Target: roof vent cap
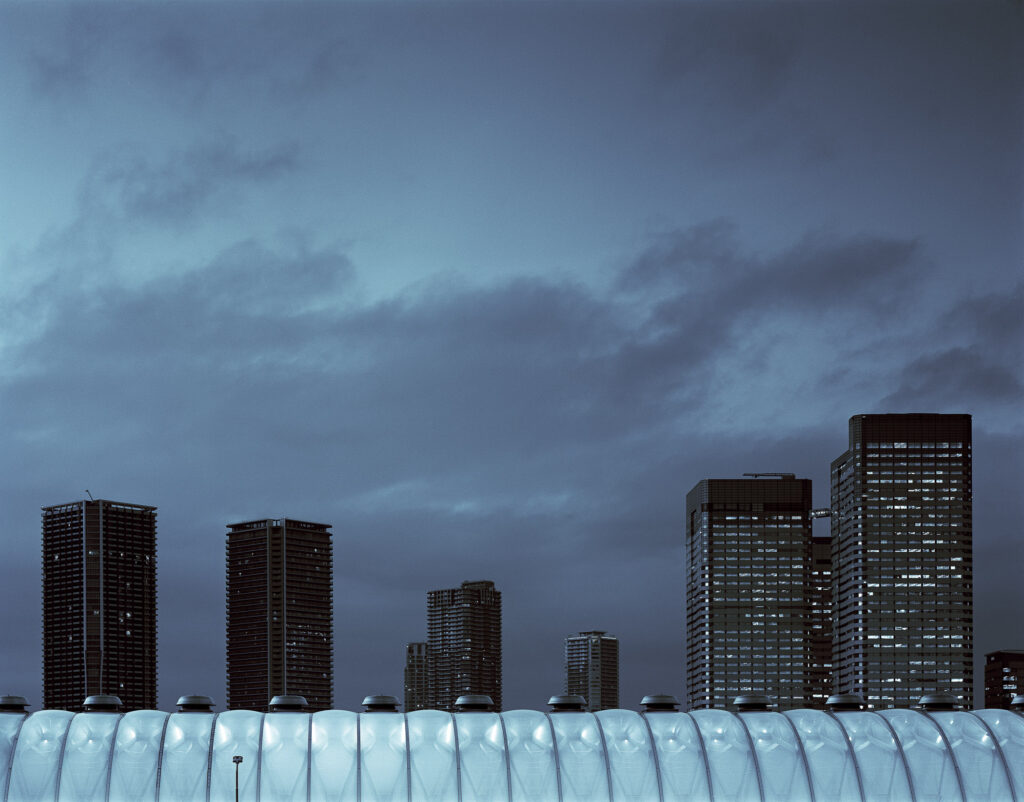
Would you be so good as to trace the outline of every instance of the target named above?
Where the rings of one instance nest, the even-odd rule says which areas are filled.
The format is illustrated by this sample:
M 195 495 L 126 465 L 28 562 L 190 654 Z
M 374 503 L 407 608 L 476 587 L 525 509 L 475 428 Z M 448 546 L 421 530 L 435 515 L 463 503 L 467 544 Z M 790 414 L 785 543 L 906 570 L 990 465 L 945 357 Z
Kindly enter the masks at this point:
M 585 710 L 586 706 L 586 699 L 580 695 L 557 695 L 549 697 L 548 704 L 554 712 L 581 712 Z
M 773 705 L 772 698 L 764 694 L 750 693 L 740 695 L 735 698 L 733 703 L 739 712 L 764 712 L 769 710 Z
M 829 710 L 834 712 L 841 711 L 859 711 L 864 709 L 864 702 L 860 695 L 852 693 L 841 693 L 832 695 L 828 697 L 826 704 Z
M 1024 712 L 1024 694 L 1019 694 L 1014 696 L 1010 703 L 1010 709 L 1017 712 Z
M 210 697 L 203 695 L 182 695 L 177 701 L 178 712 L 188 712 L 209 713 L 213 711 L 214 703 Z
M 28 702 L 25 697 L 14 695 L 0 695 L 0 713 L 27 713 Z
M 458 697 L 455 704 L 456 711 L 461 712 L 488 712 L 492 710 L 494 704 L 492 699 L 489 695 L 479 694 L 469 694 Z
M 398 712 L 399 701 L 395 696 L 387 695 L 369 695 L 364 698 L 362 703 L 364 707 L 364 712 Z
M 926 711 L 951 711 L 959 709 L 959 698 L 948 692 L 936 692 L 938 693 L 927 694 L 919 700 L 918 707 Z
M 98 694 L 87 697 L 83 703 L 84 712 L 119 712 L 123 706 L 122 700 L 118 696 L 105 694 Z
M 677 712 L 679 707 L 679 701 L 674 695 L 666 694 L 645 695 L 641 701 L 644 712 Z
M 269 712 L 303 712 L 308 705 L 306 698 L 300 695 L 290 695 L 287 694 L 274 696 L 269 703 Z

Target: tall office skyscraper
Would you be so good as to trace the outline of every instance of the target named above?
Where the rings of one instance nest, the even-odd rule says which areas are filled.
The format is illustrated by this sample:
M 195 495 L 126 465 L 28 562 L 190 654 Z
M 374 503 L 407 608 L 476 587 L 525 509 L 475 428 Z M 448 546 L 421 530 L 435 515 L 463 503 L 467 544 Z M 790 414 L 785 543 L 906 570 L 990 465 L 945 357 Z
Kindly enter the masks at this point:
M 491 581 L 462 582 L 459 588 L 428 591 L 428 611 L 429 708 L 452 711 L 457 697 L 464 694 L 487 694 L 492 698 L 496 710 L 501 710 L 502 701 L 501 596 Z
M 833 667 L 836 691 L 859 693 L 871 707 L 910 707 L 925 693 L 950 688 L 968 706 L 973 706 L 972 489 L 971 423 L 970 415 L 925 414 L 870 414 L 853 416 L 849 422 L 849 449 L 832 463 L 833 603 Z
M 797 479 L 794 474 L 780 474 L 773 478 L 709 479 L 699 482 L 686 496 L 686 701 L 688 708 L 725 707 L 744 691 L 764 692 L 773 697 L 780 708 L 808 707 L 815 697 L 812 611 L 814 601 L 810 479 Z
M 229 525 L 227 537 L 227 679 L 228 708 L 266 711 L 271 696 L 282 694 L 298 694 L 307 698 L 310 710 L 330 709 L 333 705 L 333 634 L 332 547 L 330 525 L 287 519 L 261 519 Z
M 812 657 L 808 667 L 810 694 L 807 701 L 809 707 L 823 709 L 832 691 L 832 638 L 831 537 L 815 535 L 812 539 L 812 561 L 808 597 L 810 604 L 810 644 Z
M 106 692 L 120 696 L 127 710 L 155 708 L 157 699 L 156 634 L 156 507 L 93 499 L 42 508 L 43 610 L 43 707 L 80 711 L 85 697 Z
M 411 642 L 406 644 L 406 657 L 404 673 L 404 708 L 407 712 L 429 708 L 429 664 L 427 656 L 427 642 Z
M 583 696 L 587 701 L 587 709 L 592 712 L 607 709 L 617 709 L 619 705 L 619 642 L 617 638 L 608 635 L 603 631 L 588 631 L 569 636 L 565 640 L 565 690 L 566 694 Z

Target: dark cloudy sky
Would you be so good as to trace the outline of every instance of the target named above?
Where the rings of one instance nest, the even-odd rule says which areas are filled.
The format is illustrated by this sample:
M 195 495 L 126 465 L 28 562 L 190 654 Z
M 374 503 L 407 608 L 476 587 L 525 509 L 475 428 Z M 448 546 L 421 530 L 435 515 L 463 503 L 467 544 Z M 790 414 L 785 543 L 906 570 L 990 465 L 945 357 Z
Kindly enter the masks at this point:
M 0 545 L 0 689 L 40 701 L 39 508 L 86 495 L 159 506 L 160 705 L 193 691 L 224 699 L 224 524 L 269 515 L 333 523 L 335 536 L 336 706 L 354 710 L 367 692 L 400 693 L 404 642 L 424 638 L 426 590 L 488 577 L 503 591 L 506 707 L 538 707 L 561 688 L 563 635 L 601 628 L 621 637 L 624 706 L 648 692 L 682 693 L 683 495 L 701 478 L 787 470 L 814 479 L 816 504 L 828 506 L 828 463 L 845 449 L 849 415 L 870 412 L 970 412 L 974 417 L 977 652 L 1022 647 L 1024 303 L 1022 276 L 1022 15 L 1021 4 L 620 4 L 6 4 L 0 7 Z

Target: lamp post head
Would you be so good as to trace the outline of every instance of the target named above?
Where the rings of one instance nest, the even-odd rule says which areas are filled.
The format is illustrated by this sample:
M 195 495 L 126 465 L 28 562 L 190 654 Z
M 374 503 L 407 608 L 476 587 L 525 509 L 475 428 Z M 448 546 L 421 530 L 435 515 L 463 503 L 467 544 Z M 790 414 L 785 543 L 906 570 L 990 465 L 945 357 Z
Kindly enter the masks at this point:
M 232 759 L 233 763 L 237 765 L 237 764 L 241 764 L 243 761 L 243 757 L 239 755 L 235 755 Z

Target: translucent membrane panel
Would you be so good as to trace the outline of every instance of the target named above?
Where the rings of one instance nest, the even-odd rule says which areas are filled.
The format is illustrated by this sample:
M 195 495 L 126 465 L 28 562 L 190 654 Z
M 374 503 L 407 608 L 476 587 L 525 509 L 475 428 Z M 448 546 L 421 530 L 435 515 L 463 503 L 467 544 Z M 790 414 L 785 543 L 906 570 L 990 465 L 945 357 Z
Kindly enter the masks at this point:
M 361 768 L 361 802 L 406 802 L 408 795 L 406 753 L 405 715 L 397 713 L 378 712 L 360 714 Z
M 605 802 L 609 800 L 609 782 L 601 733 L 596 717 L 591 713 L 561 712 L 549 716 L 555 731 L 563 802 Z
M 911 800 L 912 796 L 906 765 L 893 735 L 885 720 L 875 713 L 847 711 L 835 713 L 850 737 L 860 770 L 865 799 L 869 802 L 877 800 Z
M 169 715 L 164 737 L 159 776 L 159 802 L 192 802 L 206 798 L 211 740 L 211 732 L 216 718 L 212 713 L 177 713 Z
M 455 737 L 455 729 L 451 714 L 440 711 L 422 710 L 407 714 L 411 763 L 411 799 L 415 802 L 455 802 L 459 794 L 457 783 Z
M 645 715 L 652 730 L 662 779 L 663 792 L 666 800 L 687 799 L 710 799 L 710 793 L 708 786 L 707 771 L 699 733 L 692 718 L 688 714 L 669 712 L 658 712 Z
M 909 769 L 917 802 L 962 802 L 962 797 L 951 755 L 937 725 L 931 719 L 919 712 L 911 710 L 891 709 L 877 712 L 889 722 L 898 735 Z
M 638 713 L 622 710 L 607 710 L 596 713 L 604 732 L 612 779 L 612 797 L 617 802 L 646 802 L 659 799 L 658 779 L 655 768 L 654 755 L 650 733 L 644 720 Z
M 480 713 L 456 714 L 459 743 L 461 787 L 464 802 L 471 800 L 478 802 L 509 802 L 508 764 L 506 760 L 505 741 L 500 716 L 495 713 Z
M 1012 798 L 1006 769 L 996 750 L 996 746 L 990 733 L 978 718 L 966 712 L 933 712 L 929 715 L 939 724 L 949 741 L 964 784 L 967 802 L 978 800 L 1008 800 Z
M 260 772 L 260 799 L 275 802 L 306 802 L 309 761 L 310 714 L 293 712 L 268 713 L 264 720 Z
M 122 719 L 117 729 L 110 775 L 109 802 L 155 802 L 157 770 L 159 764 L 160 746 L 168 714 L 158 711 L 140 710 L 127 713 Z
M 260 780 L 259 776 L 260 760 L 259 750 L 264 715 L 255 711 L 234 710 L 222 713 L 217 718 L 215 729 L 210 784 L 210 802 L 233 802 L 235 795 L 235 767 L 232 756 L 242 756 L 243 762 L 239 767 L 239 799 L 259 800 Z
M 347 711 L 329 710 L 315 713 L 312 718 L 311 768 L 310 797 L 312 802 L 356 802 L 358 781 L 357 714 Z
M 774 712 L 758 712 L 739 715 L 753 740 L 766 802 L 810 802 L 811 796 L 807 770 L 795 729 L 784 715 Z
M 27 716 L 14 713 L 0 713 L 0 799 L 5 798 L 9 772 L 18 733 Z
M 846 802 L 862 799 L 854 762 L 845 733 L 836 720 L 824 712 L 812 710 L 792 710 L 782 713 L 793 723 L 802 742 L 810 771 L 815 802 Z
M 1017 800 L 1024 800 L 1024 719 L 1019 714 L 1009 711 L 996 709 L 977 710 L 974 714 L 983 719 L 993 731 L 1009 769 Z
M 712 780 L 712 791 L 715 802 L 734 800 L 741 802 L 760 799 L 760 789 L 754 757 L 751 751 L 747 730 L 738 717 L 726 711 L 709 709 L 691 712 L 704 739 Z
M 501 714 L 506 727 L 511 779 L 511 790 L 513 802 L 529 800 L 545 800 L 555 802 L 559 799 L 558 782 L 551 729 L 547 716 L 537 711 L 519 710 Z
M 121 718 L 118 713 L 80 713 L 73 719 L 67 733 L 60 775 L 58 799 L 62 802 L 78 802 L 82 800 L 105 799 L 109 763 L 115 730 Z
M 57 787 L 58 771 L 66 733 L 74 714 L 66 711 L 48 710 L 34 713 L 25 722 L 18 737 L 8 794 L 8 802 L 36 802 L 55 799 Z

